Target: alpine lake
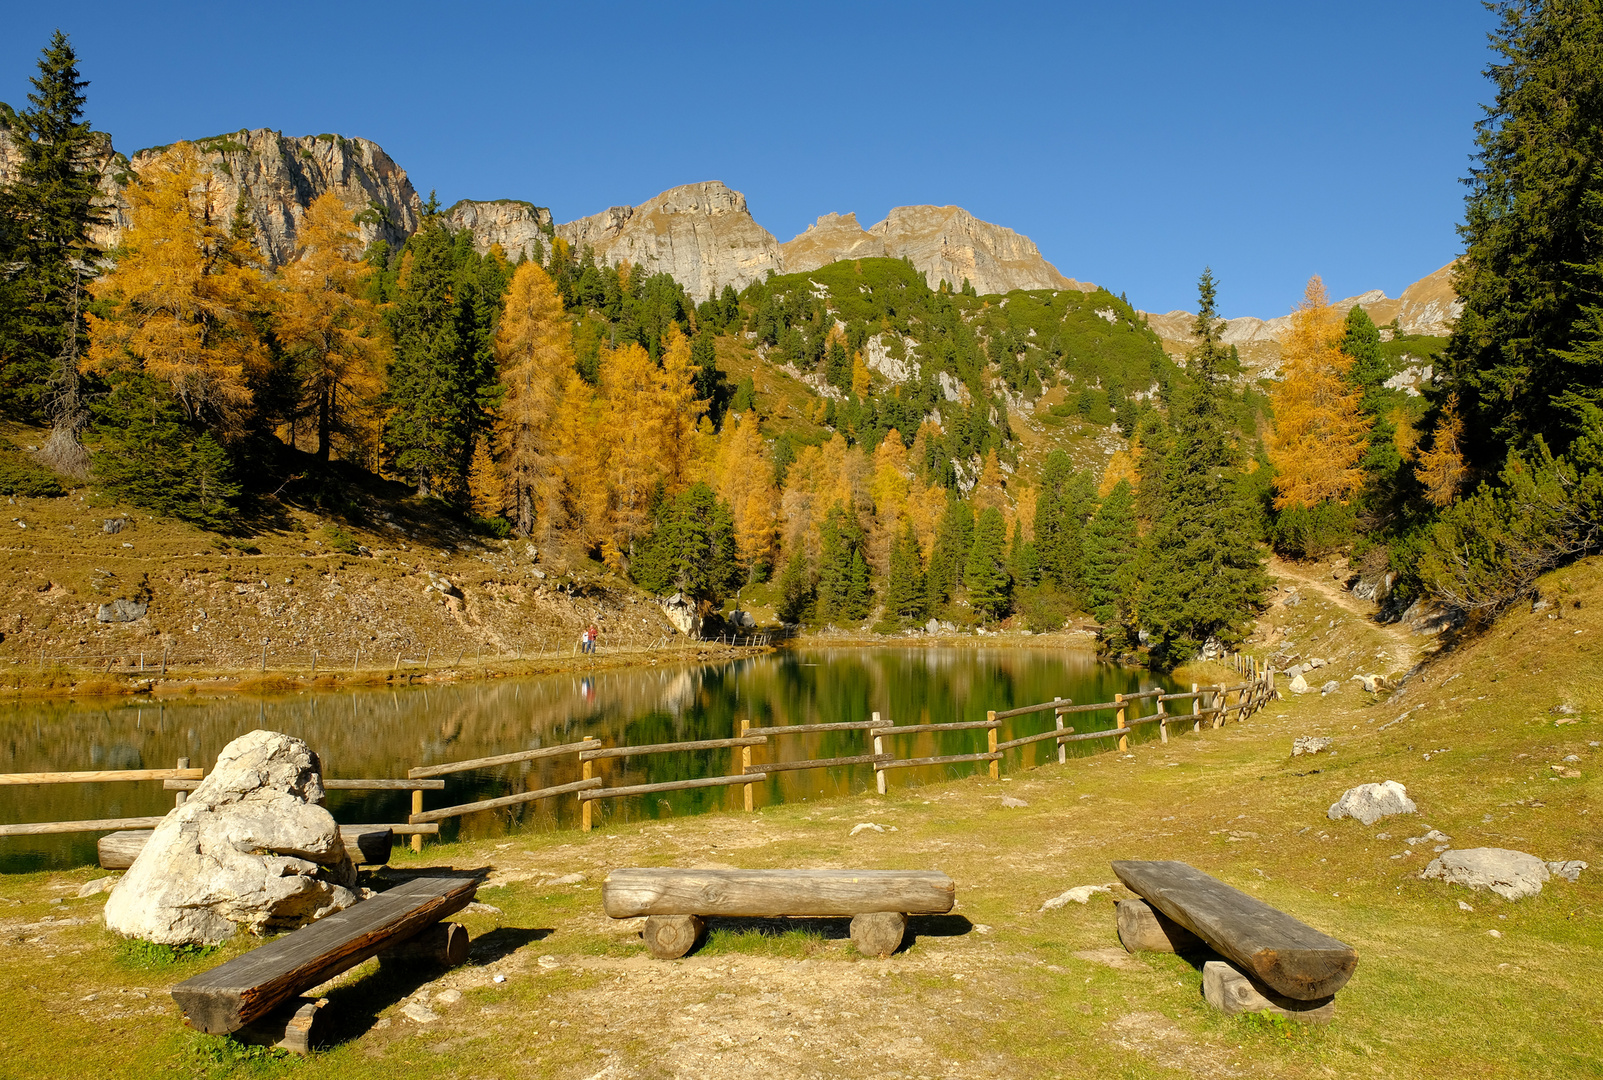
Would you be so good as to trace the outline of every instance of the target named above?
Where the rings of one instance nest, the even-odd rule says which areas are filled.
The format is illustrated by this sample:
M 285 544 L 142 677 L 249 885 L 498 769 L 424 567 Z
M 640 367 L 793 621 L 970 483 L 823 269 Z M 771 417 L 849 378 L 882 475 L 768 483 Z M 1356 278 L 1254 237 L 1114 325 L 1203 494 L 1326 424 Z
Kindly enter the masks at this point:
M 987 713 L 1064 698 L 1077 703 L 1108 702 L 1115 694 L 1178 686 L 1147 671 L 1102 663 L 1087 651 L 1037 648 L 814 647 L 695 666 L 647 666 L 516 679 L 248 696 L 22 700 L 0 707 L 0 773 L 173 768 L 180 757 L 208 769 L 227 742 L 250 730 L 266 728 L 301 737 L 318 753 L 326 778 L 406 778 L 410 769 L 594 739 L 604 746 L 641 746 L 737 737 L 743 722 L 760 727 L 870 720 L 905 726 L 983 720 Z M 159 781 L 0 786 L 0 823 L 44 822 L 162 815 L 175 800 Z M 424 792 L 427 810 L 573 782 L 581 776 L 577 754 L 569 754 L 446 775 L 444 790 Z M 608 758 L 595 762 L 596 774 L 612 787 L 740 773 L 739 747 Z M 485 838 L 526 831 L 578 828 L 578 799 L 569 794 L 443 821 L 439 838 Z M 594 804 L 595 825 L 684 815 L 743 806 L 742 785 L 603 799 Z M 874 767 L 864 764 L 773 773 L 755 780 L 755 805 L 844 796 L 874 790 Z M 95 863 L 97 833 L 0 837 L 0 873 L 50 869 Z M 866 731 L 846 730 L 772 737 L 754 750 L 754 761 L 839 758 L 871 753 Z M 329 791 L 326 804 L 341 824 L 406 822 L 411 806 L 409 791 Z M 979 728 L 898 736 L 885 750 L 905 759 L 984 752 L 987 732 Z M 900 768 L 886 772 L 892 786 L 916 786 L 984 770 L 986 762 Z M 1057 743 L 1049 739 L 1006 751 L 1001 770 L 1011 773 L 1057 759 Z M 1001 740 L 1053 729 L 1053 713 L 1045 711 L 1002 721 Z M 1111 711 L 1068 716 L 1079 733 L 1115 726 Z M 1066 743 L 1069 756 L 1107 752 L 1111 742 Z M 1156 726 L 1144 725 L 1131 738 L 1157 738 Z

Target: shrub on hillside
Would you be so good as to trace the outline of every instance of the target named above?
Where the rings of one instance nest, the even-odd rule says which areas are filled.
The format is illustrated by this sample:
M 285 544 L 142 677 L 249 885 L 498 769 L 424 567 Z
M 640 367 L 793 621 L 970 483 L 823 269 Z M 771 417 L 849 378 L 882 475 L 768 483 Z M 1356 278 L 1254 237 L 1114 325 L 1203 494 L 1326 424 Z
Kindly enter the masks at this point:
M 1288 507 L 1277 514 L 1270 528 L 1270 539 L 1277 553 L 1296 560 L 1318 559 L 1345 548 L 1352 542 L 1356 528 L 1356 514 L 1351 506 L 1327 499 L 1312 507 Z
M 1470 496 L 1451 506 L 1425 534 L 1416 569 L 1424 587 L 1451 605 L 1479 619 L 1488 620 L 1531 592 L 1539 575 L 1603 547 L 1603 416 L 1598 416 L 1572 444 L 1570 457 L 1553 456 L 1539 436 L 1528 459 L 1512 451 L 1496 485 L 1484 483 Z

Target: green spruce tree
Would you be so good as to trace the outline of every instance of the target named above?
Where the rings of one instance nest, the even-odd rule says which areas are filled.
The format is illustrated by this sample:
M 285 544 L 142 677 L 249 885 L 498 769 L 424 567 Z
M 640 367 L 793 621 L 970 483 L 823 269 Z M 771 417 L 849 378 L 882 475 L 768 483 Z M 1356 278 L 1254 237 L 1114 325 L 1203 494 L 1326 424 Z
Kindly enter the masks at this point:
M 853 623 L 867 617 L 871 598 L 868 566 L 864 553 L 866 537 L 855 516 L 838 502 L 827 513 L 820 531 L 820 553 L 817 581 L 817 619 L 821 622 Z
M 1187 385 L 1176 393 L 1173 437 L 1163 467 L 1164 505 L 1148 539 L 1146 559 L 1148 598 L 1142 613 L 1155 665 L 1169 669 L 1192 658 L 1211 638 L 1226 646 L 1240 641 L 1253 610 L 1260 604 L 1266 582 L 1256 541 L 1257 517 L 1239 481 L 1241 451 L 1226 419 L 1220 369 L 1226 351 L 1220 340 L 1223 322 L 1216 313 L 1216 289 L 1211 270 L 1205 270 L 1199 283 L 1199 312 L 1193 327 L 1196 343 L 1187 360 Z
M 885 595 L 885 607 L 887 618 L 902 625 L 921 622 L 927 617 L 928 601 L 922 555 L 912 523 L 907 522 L 891 548 Z
M 1508 450 L 1532 448 L 1538 436 L 1559 455 L 1603 405 L 1603 167 L 1603 6 L 1582 0 L 1507 1 L 1494 7 L 1501 20 L 1491 42 L 1498 59 L 1485 70 L 1496 87 L 1495 100 L 1477 124 L 1477 152 L 1460 232 L 1466 251 L 1454 271 L 1454 287 L 1465 304 L 1437 373 L 1444 390 L 1456 398 L 1465 433 L 1463 447 L 1468 465 L 1488 474 L 1502 465 Z
M 932 609 L 949 602 L 956 588 L 961 585 L 974 531 L 974 518 L 971 505 L 957 498 L 956 493 L 949 490 L 947 506 L 938 522 L 927 573 L 927 591 Z
M 14 182 L 0 192 L 0 332 L 0 413 L 19 418 L 48 418 L 53 430 L 44 455 L 56 468 L 81 475 L 89 461 L 77 438 L 90 417 L 79 384 L 78 357 L 88 347 L 85 317 L 89 299 L 87 288 L 100 253 L 91 239 L 92 229 L 106 221 L 105 213 L 93 204 L 100 178 L 96 166 L 97 141 L 84 115 L 87 81 L 80 79 L 74 51 L 67 37 L 58 29 L 39 59 L 28 108 L 19 113 L 0 106 L 0 126 L 7 130 L 17 156 Z
M 998 619 L 1006 614 L 1010 607 L 1011 585 L 1006 563 L 1006 524 L 999 509 L 990 506 L 980 514 L 974 529 L 974 539 L 967 558 L 964 576 L 972 609 L 984 619 Z
M 798 547 L 788 559 L 777 583 L 779 598 L 776 608 L 776 613 L 784 623 L 800 623 L 807 619 L 814 600 L 814 587 L 812 570 L 805 552 Z
M 1102 627 L 1102 638 L 1110 648 L 1121 649 L 1128 646 L 1127 628 L 1135 615 L 1137 588 L 1140 579 L 1140 543 L 1137 526 L 1134 492 L 1128 480 L 1121 479 L 1099 506 L 1087 527 L 1085 542 L 1085 576 L 1090 613 Z
M 1034 525 L 1035 543 L 1043 577 L 1057 589 L 1078 602 L 1083 594 L 1083 528 L 1095 505 L 1095 484 L 1088 473 L 1075 470 L 1069 457 L 1062 450 L 1055 450 L 1048 456 L 1037 498 Z

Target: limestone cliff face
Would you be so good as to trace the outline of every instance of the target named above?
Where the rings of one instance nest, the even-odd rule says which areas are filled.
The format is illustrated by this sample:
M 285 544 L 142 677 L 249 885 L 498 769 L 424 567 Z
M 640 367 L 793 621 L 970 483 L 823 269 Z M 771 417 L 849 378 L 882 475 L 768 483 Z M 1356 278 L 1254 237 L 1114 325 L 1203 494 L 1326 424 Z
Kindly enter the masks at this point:
M 668 272 L 699 302 L 728 284 L 738 290 L 782 267 L 777 240 L 751 218 L 744 196 L 717 181 L 677 186 L 636 207 L 614 207 L 602 213 L 556 226 L 555 232 L 579 251 L 588 244 L 598 261 L 615 264 L 625 261 L 653 272 Z
M 453 228 L 465 229 L 471 232 L 476 250 L 482 254 L 499 244 L 508 260 L 516 262 L 520 256 L 533 258 L 537 241 L 545 251 L 549 251 L 552 234 L 552 215 L 547 208 L 516 200 L 471 201 L 463 199 L 448 210 L 447 218 Z
M 241 195 L 265 262 L 275 268 L 293 257 L 298 227 L 312 201 L 325 192 L 336 191 L 362 218 L 359 229 L 363 244 L 382 238 L 397 248 L 421 223 L 421 203 L 406 174 L 381 148 L 368 140 L 335 136 L 286 137 L 275 131 L 258 129 L 194 141 L 205 167 L 211 212 L 230 218 Z M 172 152 L 171 146 L 138 151 L 130 160 L 113 150 L 109 136 L 103 136 L 94 164 L 101 174 L 101 202 L 109 220 L 94 236 L 102 248 L 114 247 L 129 224 L 128 183 Z M 10 180 L 16 166 L 16 149 L 8 132 L 0 127 L 0 180 Z
M 422 205 L 406 174 L 379 146 L 365 139 L 331 135 L 288 137 L 268 129 L 255 129 L 194 141 L 209 174 L 212 207 L 230 215 L 241 195 L 259 247 L 268 265 L 274 269 L 293 258 L 299 225 L 312 201 L 327 191 L 334 191 L 361 217 L 359 232 L 364 245 L 380 238 L 397 248 L 419 226 Z M 173 151 L 169 146 L 140 151 L 130 159 L 131 172 L 138 175 Z M 127 223 L 128 200 L 119 193 L 113 229 L 118 233 Z
M 960 207 L 913 206 L 894 208 L 884 220 L 864 231 L 853 214 L 829 214 L 781 248 L 785 272 L 805 272 L 838 260 L 879 256 L 908 259 L 923 272 L 932 288 L 944 279 L 956 289 L 966 278 L 980 294 L 1003 293 L 1016 289 L 1075 289 L 1094 292 L 1095 286 L 1068 279 L 1042 257 L 1034 242 L 1008 228 L 981 221 Z

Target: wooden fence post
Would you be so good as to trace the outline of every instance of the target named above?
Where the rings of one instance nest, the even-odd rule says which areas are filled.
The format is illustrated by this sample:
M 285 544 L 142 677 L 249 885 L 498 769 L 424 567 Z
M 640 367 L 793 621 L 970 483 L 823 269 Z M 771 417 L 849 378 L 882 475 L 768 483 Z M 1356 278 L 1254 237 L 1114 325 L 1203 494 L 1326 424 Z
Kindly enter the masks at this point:
M 267 650 L 268 644 L 265 638 L 262 644 L 260 667 L 261 672 L 265 673 L 267 660 Z
M 190 759 L 187 757 L 179 757 L 176 762 L 176 768 L 181 770 L 190 768 Z M 187 792 L 179 791 L 175 797 L 175 807 L 181 806 L 185 803 L 187 796 Z
M 1058 763 L 1066 764 L 1066 744 L 1058 740 L 1057 747 Z M 1065 727 L 1061 712 L 1054 710 L 1054 716 L 1055 726 L 1058 731 L 1062 731 Z M 1054 695 L 1054 704 L 1060 704 L 1065 703 L 1063 698 Z
M 161 673 L 164 677 L 167 672 L 169 651 L 169 647 L 164 644 L 162 662 Z
M 987 729 L 987 753 L 996 753 L 998 738 L 997 734 L 998 729 L 994 726 Z M 991 779 L 1000 780 L 1000 759 L 992 759 L 989 763 L 989 774 Z M 987 712 L 987 722 L 995 724 L 996 720 L 996 714 L 993 710 Z
M 1218 684 L 1211 696 L 1211 706 L 1214 710 L 1211 726 L 1215 729 L 1222 727 L 1224 723 L 1224 709 L 1228 695 L 1225 691 L 1225 684 Z
M 748 783 L 743 786 L 743 806 L 746 811 L 754 811 L 754 784 Z M 740 760 L 742 774 L 752 765 L 752 746 L 741 747 Z M 750 726 L 750 719 L 742 719 L 740 723 L 740 737 L 747 737 Z
M 421 789 L 413 789 L 411 802 L 413 815 L 421 814 L 423 810 L 423 793 Z M 411 847 L 414 852 L 421 852 L 423 847 L 423 835 L 419 833 L 414 833 L 411 840 Z
M 1117 706 L 1116 725 L 1118 729 L 1126 729 L 1126 710 L 1124 694 L 1114 694 L 1114 702 Z M 1118 751 L 1123 752 L 1128 751 L 1128 735 L 1120 735 L 1118 742 Z
M 1198 695 L 1200 691 L 1199 683 L 1191 683 L 1191 690 L 1192 696 L 1193 733 L 1199 733 L 1201 729 L 1200 724 L 1201 699 Z
M 581 801 L 581 830 L 587 832 L 592 830 L 592 812 L 593 802 L 589 800 Z M 585 760 L 582 764 L 582 779 L 588 780 L 593 778 L 593 761 Z
M 877 762 L 875 766 L 877 792 L 882 795 L 887 793 L 887 781 L 885 772 Z M 883 754 L 883 738 L 876 732 L 873 739 L 872 753 L 877 756 Z M 877 728 L 880 721 L 880 715 L 877 711 L 870 714 Z
M 315 675 L 317 669 L 318 657 L 318 652 L 314 647 L 311 654 L 311 674 Z
M 1166 745 L 1168 743 L 1167 726 L 1167 714 L 1166 705 L 1160 693 L 1156 700 L 1161 743 Z

